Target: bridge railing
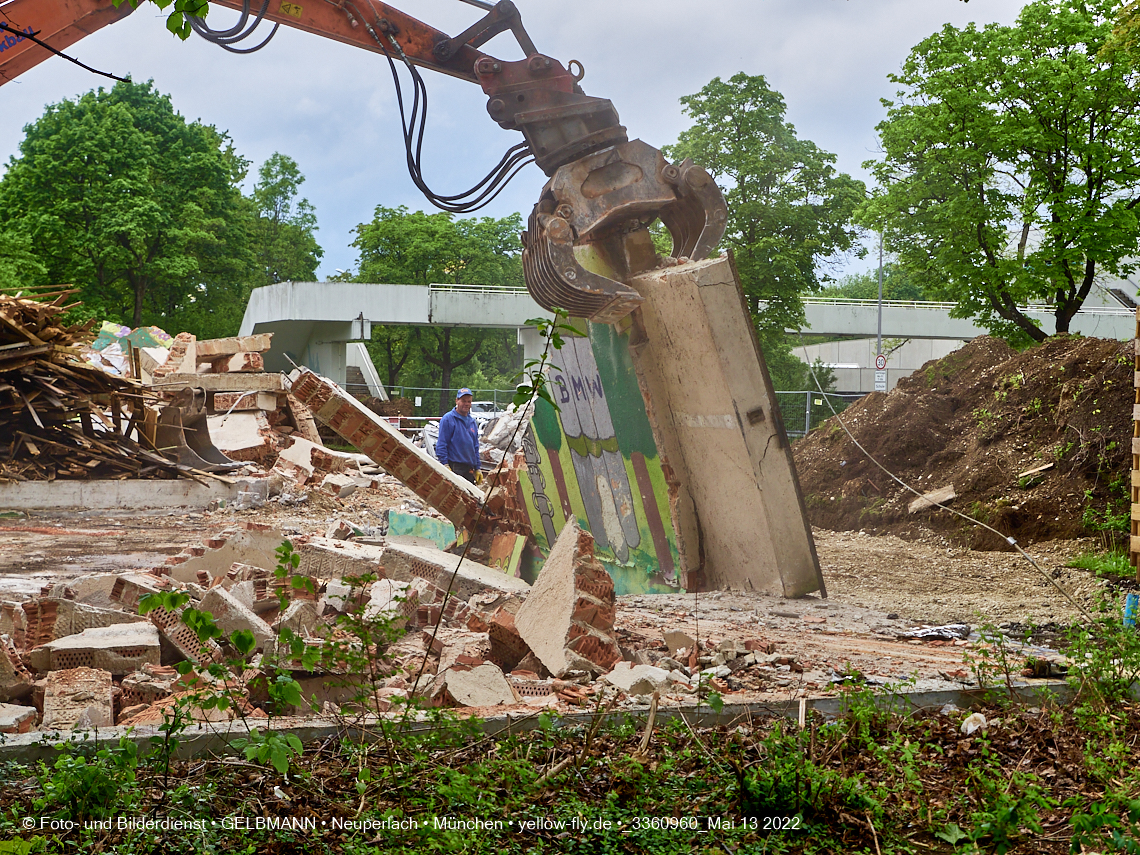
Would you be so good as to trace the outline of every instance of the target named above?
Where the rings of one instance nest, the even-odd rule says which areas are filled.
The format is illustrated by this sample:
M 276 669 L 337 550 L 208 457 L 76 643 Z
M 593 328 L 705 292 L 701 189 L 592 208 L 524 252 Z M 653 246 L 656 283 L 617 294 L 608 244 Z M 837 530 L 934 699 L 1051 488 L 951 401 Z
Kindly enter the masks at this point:
M 888 300 L 883 300 L 882 305 L 886 308 L 908 308 L 924 310 L 949 312 L 958 306 L 957 302 Z M 852 298 L 811 296 L 803 298 L 804 304 L 852 307 L 877 307 L 880 301 Z M 1136 310 L 1124 307 L 1092 307 L 1082 306 L 1077 314 L 1117 316 L 1134 315 Z M 1056 307 L 1048 304 L 1027 304 L 1017 307 L 1024 312 L 1052 314 Z M 758 305 L 764 307 L 768 301 L 758 301 Z

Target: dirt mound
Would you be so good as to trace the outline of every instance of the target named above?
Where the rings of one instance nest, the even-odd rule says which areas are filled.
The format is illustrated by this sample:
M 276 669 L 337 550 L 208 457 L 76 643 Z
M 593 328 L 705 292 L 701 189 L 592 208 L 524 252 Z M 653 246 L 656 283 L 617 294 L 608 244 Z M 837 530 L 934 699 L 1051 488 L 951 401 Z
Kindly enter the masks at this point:
M 873 392 L 839 415 L 857 441 L 887 469 L 922 493 L 952 485 L 957 495 L 951 506 L 984 521 L 1024 543 L 1091 534 L 1106 513 L 1128 513 L 1134 393 L 1133 380 L 1135 342 L 1059 336 L 1019 354 L 998 338 L 980 337 L 943 359 L 929 362 L 887 394 Z M 862 530 L 914 538 L 933 530 L 952 533 L 959 542 L 977 549 L 1009 548 L 1002 540 L 943 511 L 907 512 L 914 495 L 897 484 L 860 452 L 834 417 L 794 445 L 794 456 L 813 525 L 836 531 Z

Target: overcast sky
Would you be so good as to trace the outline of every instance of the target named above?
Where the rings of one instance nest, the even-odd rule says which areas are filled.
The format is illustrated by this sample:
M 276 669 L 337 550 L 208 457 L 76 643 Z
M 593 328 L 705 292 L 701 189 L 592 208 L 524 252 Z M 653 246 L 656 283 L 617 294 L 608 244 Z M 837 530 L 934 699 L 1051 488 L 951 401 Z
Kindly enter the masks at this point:
M 879 100 L 895 93 L 886 75 L 897 70 L 913 45 L 946 23 L 1013 22 L 1023 3 L 1018 0 L 756 0 L 722 0 L 701 3 L 678 0 L 579 0 L 573 3 L 514 0 L 538 49 L 564 62 L 577 58 L 585 67 L 584 91 L 613 101 L 630 135 L 658 147 L 674 142 L 687 123 L 677 99 L 697 91 L 714 77 L 727 78 L 738 72 L 763 75 L 787 99 L 787 117 L 801 136 L 838 155 L 838 169 L 866 179 L 861 163 L 875 155 L 875 126 L 885 114 Z M 68 52 L 91 66 L 137 80 L 153 79 L 182 115 L 228 132 L 240 154 L 252 162 L 251 173 L 276 150 L 296 159 L 307 179 L 302 192 L 315 206 L 325 253 L 320 276 L 355 266 L 351 228 L 370 219 L 376 205 L 432 210 L 408 178 L 393 89 L 386 62 L 378 55 L 282 27 L 268 47 L 252 55 L 233 55 L 194 36 L 184 44 L 167 33 L 158 8 L 146 3 L 128 18 L 78 42 Z M 424 160 L 427 183 L 443 195 L 463 191 L 477 181 L 521 135 L 500 130 L 486 115 L 484 94 L 474 85 L 425 71 L 431 101 Z M 54 56 L 0 89 L 0 164 L 17 153 L 23 127 L 40 116 L 46 106 L 109 82 Z M 478 19 L 480 11 L 456 0 L 410 0 L 393 6 L 453 34 Z M 482 215 L 528 214 L 545 179 L 537 167 L 529 166 Z M 507 33 L 483 48 L 502 59 L 518 59 L 522 53 Z M 217 7 L 208 18 L 214 28 L 230 27 L 238 13 Z M 870 269 L 871 259 L 850 263 L 849 270 Z

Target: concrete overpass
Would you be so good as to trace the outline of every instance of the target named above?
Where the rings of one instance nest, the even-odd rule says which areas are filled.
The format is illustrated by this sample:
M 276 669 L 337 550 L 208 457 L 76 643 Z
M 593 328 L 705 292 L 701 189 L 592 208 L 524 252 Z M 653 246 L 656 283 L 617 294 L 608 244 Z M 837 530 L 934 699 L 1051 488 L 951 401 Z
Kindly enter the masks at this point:
M 459 285 L 405 285 L 334 282 L 284 282 L 255 289 L 246 308 L 239 335 L 274 332 L 272 351 L 264 355 L 267 371 L 291 370 L 288 358 L 341 384 L 345 382 L 346 344 L 371 338 L 371 323 L 515 329 L 526 359 L 540 357 L 542 342 L 535 329 L 526 325 L 527 319 L 552 316 L 532 299 L 526 289 L 505 289 Z
M 528 319 L 551 316 L 523 289 L 506 289 L 459 285 L 405 285 L 332 282 L 286 282 L 254 289 L 245 312 L 239 334 L 274 332 L 273 349 L 265 355 L 267 371 L 291 370 L 289 359 L 344 384 L 347 343 L 371 338 L 371 323 L 515 329 L 526 359 L 540 357 L 542 342 L 535 329 L 526 325 Z M 883 301 L 883 337 L 888 338 L 967 340 L 987 332 L 969 320 L 948 317 L 955 303 Z M 804 300 L 808 324 L 807 333 L 841 336 L 876 336 L 878 317 L 878 301 L 812 297 Z M 1135 336 L 1136 311 L 1120 307 L 1087 307 L 1073 318 L 1072 330 L 1083 335 L 1124 340 Z M 1052 316 L 1047 306 L 1029 307 L 1029 315 L 1040 319 L 1045 329 L 1052 329 Z
M 967 340 L 987 333 L 986 329 L 976 325 L 972 320 L 951 318 L 948 314 L 957 304 L 948 302 L 884 301 L 882 336 L 891 338 Z M 808 328 L 804 331 L 813 334 L 853 336 L 875 336 L 877 331 L 878 301 L 812 297 L 804 300 Z M 1085 336 L 1125 340 L 1133 338 L 1136 332 L 1136 312 L 1132 308 L 1085 305 L 1072 320 L 1071 331 Z M 1055 325 L 1051 308 L 1046 306 L 1029 306 L 1022 309 L 1029 317 L 1039 320 L 1043 329 L 1051 332 Z

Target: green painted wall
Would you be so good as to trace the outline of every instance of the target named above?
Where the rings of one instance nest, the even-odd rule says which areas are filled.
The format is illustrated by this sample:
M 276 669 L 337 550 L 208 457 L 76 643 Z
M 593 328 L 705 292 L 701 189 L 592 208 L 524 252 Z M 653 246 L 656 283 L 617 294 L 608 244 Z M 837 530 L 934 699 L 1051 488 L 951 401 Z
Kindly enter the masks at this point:
M 597 558 L 607 567 L 619 594 L 679 591 L 679 566 L 675 535 L 670 520 L 666 483 L 628 348 L 628 334 L 604 324 L 588 324 L 588 338 L 568 339 L 564 347 L 552 355 L 553 366 L 548 372 L 550 390 L 559 410 L 540 400 L 523 444 L 529 468 L 520 476 L 536 540 L 545 554 L 571 514 L 595 536 Z

